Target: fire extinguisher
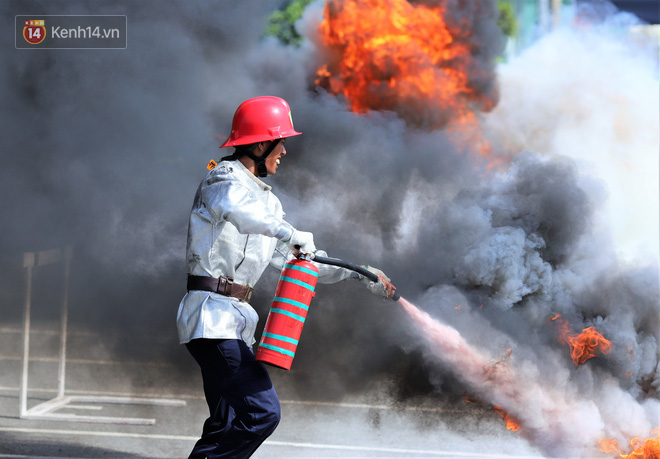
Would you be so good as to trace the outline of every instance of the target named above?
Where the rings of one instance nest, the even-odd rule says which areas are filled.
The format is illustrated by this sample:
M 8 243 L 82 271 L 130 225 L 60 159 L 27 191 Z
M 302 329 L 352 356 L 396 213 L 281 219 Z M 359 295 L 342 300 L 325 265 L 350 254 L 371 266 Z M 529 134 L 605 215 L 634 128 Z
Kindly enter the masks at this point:
M 311 301 L 314 295 L 319 271 L 313 264 L 303 259 L 295 259 L 285 264 L 280 278 L 256 355 L 257 360 L 288 370 L 291 368 L 292 363 Z
M 338 259 L 316 256 L 312 254 L 302 254 L 298 257 L 286 263 L 282 272 L 257 351 L 256 360 L 278 367 L 289 370 L 293 361 L 311 301 L 314 296 L 319 273 L 317 268 L 310 261 L 342 267 L 355 271 L 375 282 L 379 281 L 378 276 L 364 268 Z M 400 297 L 396 292 L 392 299 L 397 302 Z

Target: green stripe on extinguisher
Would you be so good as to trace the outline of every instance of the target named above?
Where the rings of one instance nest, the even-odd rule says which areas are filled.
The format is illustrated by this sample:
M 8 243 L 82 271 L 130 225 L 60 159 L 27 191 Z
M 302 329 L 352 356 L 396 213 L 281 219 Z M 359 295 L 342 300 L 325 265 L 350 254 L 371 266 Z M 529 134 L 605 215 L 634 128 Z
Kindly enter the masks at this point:
M 258 346 L 268 349 L 287 355 L 291 357 L 295 357 L 295 353 L 285 349 L 275 346 L 268 344 L 260 343 L 260 345 Z
M 274 297 L 273 300 L 275 302 L 279 302 L 291 305 L 304 309 L 308 311 L 309 307 L 303 303 L 287 298 L 281 297 Z
M 264 332 L 263 331 L 262 336 L 273 339 L 286 342 L 293 344 L 297 346 L 299 341 L 289 337 L 268 332 Z
M 318 272 L 300 266 L 289 264 L 285 264 L 285 268 L 287 269 L 291 269 L 303 272 L 318 278 Z
M 303 287 L 313 292 L 314 290 L 314 286 L 299 280 L 284 276 L 280 276 L 279 280 L 281 281 L 283 280 Z
M 272 308 L 271 307 L 270 312 L 282 314 L 295 319 L 299 321 L 304 323 L 305 319 L 305 318 L 301 316 L 282 309 L 276 308 Z

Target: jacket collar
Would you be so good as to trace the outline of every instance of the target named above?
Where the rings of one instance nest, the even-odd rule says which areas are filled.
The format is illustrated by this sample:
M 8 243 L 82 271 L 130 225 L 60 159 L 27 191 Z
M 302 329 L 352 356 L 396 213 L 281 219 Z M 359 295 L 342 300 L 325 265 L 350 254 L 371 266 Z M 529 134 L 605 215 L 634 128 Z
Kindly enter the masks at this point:
M 272 188 L 257 177 L 248 169 L 245 166 L 241 161 L 237 160 L 230 161 L 233 163 L 241 170 L 251 179 L 262 189 L 269 192 Z

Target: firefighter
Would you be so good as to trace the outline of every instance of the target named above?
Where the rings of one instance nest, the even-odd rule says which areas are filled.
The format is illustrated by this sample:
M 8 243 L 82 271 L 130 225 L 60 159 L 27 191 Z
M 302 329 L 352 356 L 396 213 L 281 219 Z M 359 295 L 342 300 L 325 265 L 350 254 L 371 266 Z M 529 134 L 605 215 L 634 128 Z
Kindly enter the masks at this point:
M 189 222 L 187 250 L 188 291 L 178 308 L 177 325 L 180 343 L 185 345 L 201 368 L 204 391 L 210 414 L 204 424 L 202 434 L 191 453 L 190 458 L 248 458 L 275 429 L 280 419 L 280 403 L 264 365 L 256 360 L 252 351 L 258 315 L 249 303 L 255 285 L 268 265 L 281 269 L 294 252 L 316 253 L 313 234 L 295 228 L 285 220 L 281 203 L 261 178 L 276 174 L 283 157 L 287 154 L 285 144 L 287 138 L 302 134 L 294 129 L 289 106 L 286 101 L 277 97 L 265 96 L 247 100 L 240 105 L 234 115 L 231 134 L 221 147 L 235 147 L 235 153 L 224 158 L 205 176 L 196 192 Z M 387 298 L 394 294 L 394 287 L 380 270 L 368 268 L 380 277 L 377 283 L 360 276 L 371 292 Z M 334 283 L 355 275 L 350 270 L 319 264 L 319 283 Z

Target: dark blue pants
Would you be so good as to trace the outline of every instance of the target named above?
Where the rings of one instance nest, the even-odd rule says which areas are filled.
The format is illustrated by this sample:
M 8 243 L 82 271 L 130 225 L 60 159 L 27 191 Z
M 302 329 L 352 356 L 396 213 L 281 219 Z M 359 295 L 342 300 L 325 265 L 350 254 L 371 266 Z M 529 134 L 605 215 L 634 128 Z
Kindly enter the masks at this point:
M 251 350 L 242 340 L 230 339 L 225 340 L 203 339 L 196 339 L 185 345 L 201 368 L 205 395 L 211 416 L 205 421 L 201 438 L 196 444 L 189 458 L 248 458 L 276 428 L 280 419 L 280 407 L 279 400 L 264 365 L 256 360 Z

